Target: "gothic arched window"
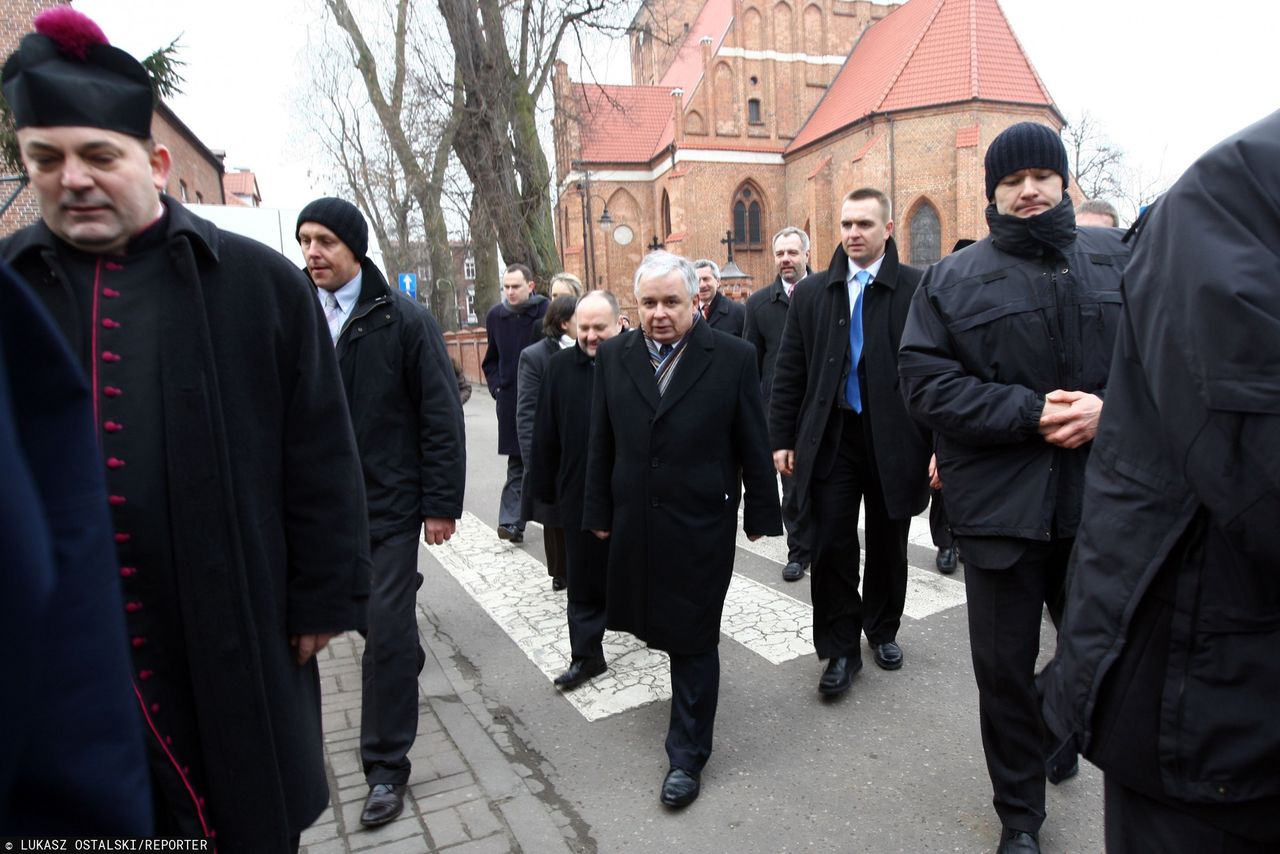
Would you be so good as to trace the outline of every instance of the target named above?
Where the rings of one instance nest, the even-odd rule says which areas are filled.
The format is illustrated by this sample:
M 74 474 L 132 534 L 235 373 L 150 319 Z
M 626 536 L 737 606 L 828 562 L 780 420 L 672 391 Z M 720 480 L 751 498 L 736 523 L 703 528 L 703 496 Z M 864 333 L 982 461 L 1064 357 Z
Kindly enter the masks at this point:
M 733 215 L 733 232 L 735 245 L 750 248 L 757 248 L 763 244 L 762 231 L 763 208 L 757 191 L 751 185 L 744 185 L 736 193 L 732 207 Z
M 912 266 L 923 267 L 936 262 L 941 258 L 941 234 L 939 217 L 933 206 L 927 201 L 919 206 L 913 214 L 908 224 L 908 235 L 910 246 L 910 262 Z

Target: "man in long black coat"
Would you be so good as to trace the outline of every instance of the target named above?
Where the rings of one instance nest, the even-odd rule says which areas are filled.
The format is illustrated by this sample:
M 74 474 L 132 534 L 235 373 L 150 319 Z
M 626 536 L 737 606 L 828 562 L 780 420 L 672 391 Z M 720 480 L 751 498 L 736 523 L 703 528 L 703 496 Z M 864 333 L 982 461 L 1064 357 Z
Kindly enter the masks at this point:
M 647 255 L 634 276 L 643 332 L 615 337 L 598 349 L 583 526 L 611 540 L 607 593 L 608 627 L 630 633 L 670 655 L 673 700 L 666 746 L 670 767 L 661 792 L 662 803 L 681 808 L 697 797 L 702 769 L 710 755 L 719 684 L 719 624 L 733 568 L 739 499 L 745 486 L 744 530 L 751 539 L 782 533 L 776 477 L 771 466 L 753 348 L 740 339 L 710 329 L 693 307 L 697 278 L 689 261 L 662 251 Z M 721 440 L 708 445 L 708 434 Z
M 419 541 L 435 546 L 451 538 L 462 512 L 466 465 L 464 426 L 454 373 L 438 326 L 424 305 L 394 290 L 367 254 L 368 236 L 366 220 L 353 204 L 338 198 L 320 198 L 308 204 L 299 215 L 295 232 L 306 266 L 330 326 L 363 470 L 368 506 L 372 576 L 362 668 L 361 759 L 370 791 L 359 821 L 370 828 L 389 823 L 400 814 L 411 767 L 409 756 L 418 728 L 418 676 L 426 656 L 419 641 L 415 593 L 422 581 L 418 569 Z
M 1280 541 L 1274 534 L 1280 511 L 1280 116 L 1278 111 L 1218 145 L 1196 162 L 1140 221 L 1129 266 L 1106 405 L 1085 477 L 1084 509 L 1070 564 L 1071 579 L 1054 663 L 1046 677 L 1045 719 L 1073 755 L 1077 747 L 1105 772 L 1107 852 L 1280 851 L 1280 721 L 1274 705 L 1280 686 Z
M 721 275 L 719 265 L 708 259 L 700 259 L 693 263 L 698 276 L 697 307 L 703 318 L 712 329 L 741 337 L 745 324 L 745 306 L 720 294 Z
M 775 464 L 782 475 L 796 475 L 792 496 L 801 513 L 811 512 L 815 530 L 812 581 L 815 647 L 819 658 L 828 660 L 818 688 L 825 697 L 843 693 L 861 666 L 861 635 L 865 632 L 877 665 L 888 670 L 901 668 L 904 656 L 896 640 L 905 603 L 909 521 L 928 501 L 929 444 L 910 417 L 897 390 L 897 347 L 921 272 L 898 262 L 888 198 L 878 190 L 864 188 L 848 193 L 841 206 L 841 240 L 826 271 L 808 276 L 795 287 L 776 367 L 770 418 Z M 863 595 L 859 596 L 858 506 L 865 501 L 866 554 Z
M 793 226 L 786 226 L 775 235 L 772 242 L 777 277 L 770 285 L 755 292 L 746 300 L 743 338 L 755 346 L 766 418 L 770 409 L 776 363 L 793 291 L 797 283 L 808 274 L 809 238 L 805 232 Z M 795 480 L 789 475 L 781 475 L 784 525 L 787 532 L 788 560 L 782 571 L 782 579 L 788 582 L 801 580 L 811 559 L 810 533 L 802 518 L 794 515 L 795 503 L 788 500 Z
M 288 852 L 328 803 L 315 653 L 336 633 L 362 625 L 368 582 L 368 535 L 362 480 L 336 361 L 314 290 L 296 267 L 260 243 L 221 231 L 157 192 L 169 178 L 170 152 L 149 139 L 152 105 L 149 77 L 134 58 L 105 44 L 65 43 L 29 34 L 4 68 L 3 87 L 16 119 L 19 141 L 43 219 L 0 243 L 0 253 L 33 284 L 89 378 L 112 515 L 136 695 L 149 753 L 158 834 L 215 839 L 221 851 Z M 60 7 L 58 33 L 87 29 L 78 13 Z
M 508 456 L 507 473 L 500 499 L 497 534 L 500 539 L 518 543 L 522 541 L 526 520 L 522 516 L 521 497 L 524 469 L 516 423 L 519 362 L 521 351 L 542 337 L 542 322 L 550 301 L 534 291 L 533 272 L 525 265 L 516 263 L 508 266 L 503 278 L 503 301 L 492 307 L 486 316 L 487 348 L 481 365 L 491 394 L 495 398 L 498 427 L 498 454 Z
M 599 539 L 582 526 L 591 408 L 595 374 L 595 358 L 600 344 L 622 332 L 616 298 L 607 291 L 595 291 L 580 299 L 574 318 L 576 345 L 552 356 L 542 383 L 533 428 L 530 488 L 535 498 L 558 507 L 563 526 L 566 552 L 568 591 L 567 617 L 571 651 L 571 666 L 554 680 L 557 687 L 569 690 L 606 671 L 602 640 L 606 624 L 606 570 L 609 550 L 608 541 Z

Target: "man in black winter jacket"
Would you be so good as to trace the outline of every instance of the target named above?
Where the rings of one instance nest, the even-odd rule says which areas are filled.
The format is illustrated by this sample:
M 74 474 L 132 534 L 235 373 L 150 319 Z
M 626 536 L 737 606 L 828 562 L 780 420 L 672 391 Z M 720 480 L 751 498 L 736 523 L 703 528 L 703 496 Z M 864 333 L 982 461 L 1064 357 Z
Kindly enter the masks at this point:
M 1078 748 L 1105 772 L 1107 852 L 1280 851 L 1280 728 L 1274 702 L 1280 686 L 1280 583 L 1280 543 L 1273 534 L 1280 508 L 1280 122 L 1279 111 L 1212 149 L 1140 220 L 1129 265 L 1107 407 L 1090 462 L 1057 655 L 1046 677 L 1046 722 L 1065 741 L 1068 756 Z
M 1119 282 L 1128 253 L 1116 231 L 1076 228 L 1068 186 L 1067 154 L 1056 132 L 1041 124 L 1019 123 L 995 137 L 985 157 L 989 237 L 929 268 L 915 296 L 902 338 L 899 363 L 902 390 L 912 415 L 935 433 L 938 470 L 953 531 L 964 556 L 972 657 L 979 690 L 981 731 L 997 811 L 1004 827 L 999 852 L 1038 852 L 1037 834 L 1045 816 L 1044 729 L 1033 679 L 1043 604 L 1058 624 L 1067 562 L 1080 518 L 1084 466 L 1102 409 L 1121 298 Z
M 361 757 L 370 791 L 360 821 L 370 827 L 388 823 L 400 814 L 411 765 L 407 756 L 416 736 L 418 712 L 417 677 L 425 657 L 419 643 L 415 607 L 419 531 L 429 545 L 438 545 L 451 537 L 462 512 L 465 471 L 464 427 L 455 376 L 436 323 L 424 307 L 394 290 L 367 256 L 367 224 L 358 209 L 342 199 L 324 198 L 309 203 L 299 215 L 296 234 L 334 341 L 362 465 L 367 496 L 373 567 L 362 674 Z

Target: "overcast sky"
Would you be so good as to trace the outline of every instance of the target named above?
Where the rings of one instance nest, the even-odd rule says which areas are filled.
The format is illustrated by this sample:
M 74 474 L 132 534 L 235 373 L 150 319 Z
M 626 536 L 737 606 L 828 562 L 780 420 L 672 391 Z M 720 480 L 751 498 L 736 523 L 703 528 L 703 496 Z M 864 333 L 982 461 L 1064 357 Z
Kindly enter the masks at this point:
M 1186 5 L 1160 0 L 999 0 L 1014 31 L 1060 109 L 1070 118 L 1086 108 L 1143 173 L 1171 180 L 1212 144 L 1280 107 L 1276 94 L 1280 71 L 1274 33 L 1280 31 L 1280 4 L 1264 0 L 1221 0 L 1212 4 Z M 319 37 L 323 0 L 75 0 L 75 7 L 97 20 L 113 43 L 142 57 L 181 33 L 186 92 L 170 105 L 210 148 L 227 150 L 227 167 L 245 166 L 256 171 L 266 206 L 299 207 L 328 187 L 317 184 L 297 118 L 308 99 L 302 61 L 310 38 Z M 607 82 L 629 82 L 625 43 L 601 54 L 612 63 Z

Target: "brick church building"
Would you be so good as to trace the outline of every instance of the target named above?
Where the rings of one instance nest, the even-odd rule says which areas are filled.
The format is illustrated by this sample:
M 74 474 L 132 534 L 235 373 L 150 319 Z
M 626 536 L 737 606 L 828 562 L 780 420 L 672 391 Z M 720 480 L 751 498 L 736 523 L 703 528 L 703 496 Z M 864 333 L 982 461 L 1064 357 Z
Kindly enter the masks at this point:
M 913 0 L 893 5 L 844 0 L 646 0 L 631 24 L 632 86 L 570 82 L 566 65 L 556 68 L 554 135 L 559 194 L 556 210 L 557 239 L 566 270 L 614 291 L 634 318 L 631 277 L 643 254 L 656 243 L 690 258 L 709 257 L 724 265 L 731 244 L 735 262 L 748 277 L 726 288 L 739 299 L 774 279 L 770 237 L 785 225 L 801 226 L 812 238 L 811 266 L 823 269 L 839 241 L 838 212 L 842 195 L 862 185 L 880 188 L 891 197 L 900 256 L 917 266 L 934 262 L 959 239 L 985 237 L 983 155 L 994 136 L 1013 123 L 1032 119 L 1060 130 L 1064 120 L 1013 33 L 996 0 Z

